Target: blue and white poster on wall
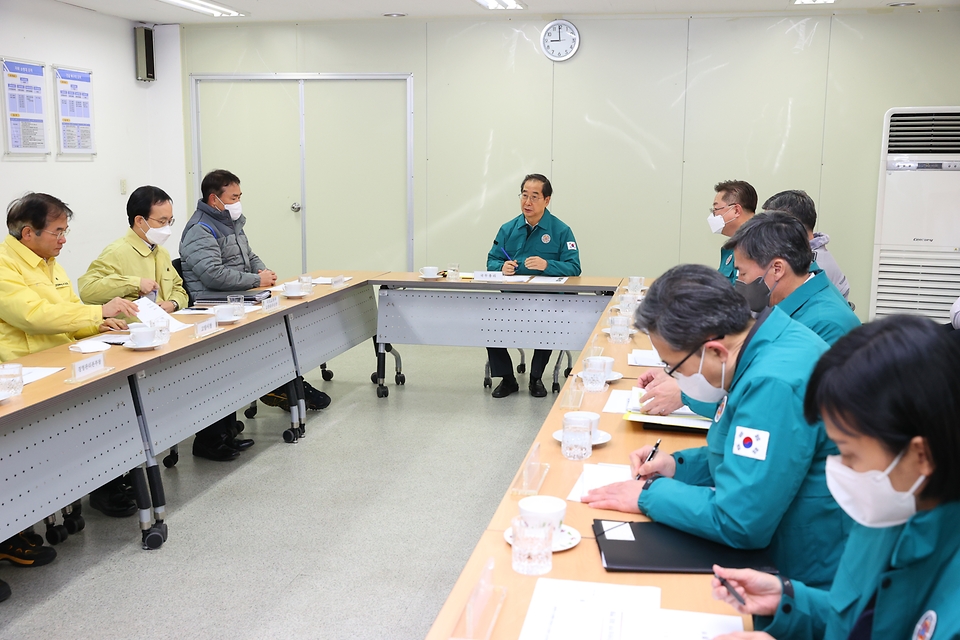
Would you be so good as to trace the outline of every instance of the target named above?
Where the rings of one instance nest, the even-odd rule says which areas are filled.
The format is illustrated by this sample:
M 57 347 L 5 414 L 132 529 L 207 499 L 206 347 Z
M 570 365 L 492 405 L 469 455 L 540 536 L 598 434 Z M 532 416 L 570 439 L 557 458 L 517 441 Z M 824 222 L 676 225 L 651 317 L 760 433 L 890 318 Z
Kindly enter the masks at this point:
M 45 154 L 49 152 L 46 134 L 46 115 L 47 111 L 46 88 L 44 73 L 45 66 L 41 63 L 6 59 L 2 60 L 3 80 L 3 94 L 6 140 L 6 154 Z
M 57 123 L 60 154 L 85 154 L 92 155 L 96 153 L 94 133 L 92 71 L 58 66 L 54 66 L 57 107 Z

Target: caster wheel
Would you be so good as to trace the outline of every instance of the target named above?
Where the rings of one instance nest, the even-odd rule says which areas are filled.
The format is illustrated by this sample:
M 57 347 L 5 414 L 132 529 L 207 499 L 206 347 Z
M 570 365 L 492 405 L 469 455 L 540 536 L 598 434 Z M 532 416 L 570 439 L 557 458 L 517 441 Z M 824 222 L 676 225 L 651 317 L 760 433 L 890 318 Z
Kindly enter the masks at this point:
M 23 534 L 26 539 L 33 544 L 39 546 L 44 544 L 44 537 L 31 530 L 25 532 Z
M 288 443 L 292 443 L 296 442 L 297 438 L 297 434 L 292 428 L 284 431 L 282 435 L 285 442 Z
M 484 388 L 492 388 L 492 379 L 490 378 L 484 378 L 483 384 Z
M 521 374 L 525 373 L 526 369 L 526 365 L 524 364 L 520 364 L 516 366 L 517 373 Z
M 235 424 L 235 429 L 237 433 L 238 434 L 243 432 L 245 428 L 245 427 L 244 423 L 236 419 Z M 254 409 L 254 414 L 256 413 L 256 409 Z
M 72 517 L 64 518 L 63 525 L 66 530 L 68 534 L 73 535 L 80 531 L 80 522 L 76 518 Z
M 257 414 L 257 407 L 253 406 L 254 407 L 248 407 L 244 412 L 244 416 L 249 419 L 253 419 Z
M 572 371 L 572 368 L 569 367 L 564 370 L 564 378 L 569 377 Z
M 330 370 L 326 369 L 321 371 L 321 375 L 323 380 L 325 381 L 329 381 L 333 379 L 334 375 L 334 373 Z
M 305 427 L 306 426 L 302 425 L 298 427 L 297 431 L 297 435 L 298 439 L 301 438 L 305 437 Z
M 46 534 L 46 539 L 49 544 L 56 545 L 66 540 L 68 536 L 68 530 L 62 525 L 57 525 L 52 527 L 48 527 Z
M 405 383 L 405 375 L 401 373 L 397 373 L 395 377 L 395 383 L 398 385 L 404 385 Z
M 557 382 L 556 382 L 552 384 L 552 392 L 555 393 L 559 393 L 559 392 L 561 388 L 559 383 Z
M 375 372 L 370 375 L 371 383 L 376 384 L 378 384 L 378 377 L 376 372 Z
M 179 459 L 178 454 L 169 454 L 163 458 L 162 462 L 166 468 L 173 468 L 177 463 Z
M 165 539 L 164 533 L 156 526 L 148 530 L 143 532 L 142 539 L 142 546 L 144 550 L 154 550 L 160 548 Z
M 386 386 L 380 385 L 377 389 L 377 397 L 380 398 L 384 398 L 388 397 L 388 389 Z
M 85 529 L 85 519 L 81 516 L 77 516 L 73 519 L 77 522 L 77 531 L 79 532 Z

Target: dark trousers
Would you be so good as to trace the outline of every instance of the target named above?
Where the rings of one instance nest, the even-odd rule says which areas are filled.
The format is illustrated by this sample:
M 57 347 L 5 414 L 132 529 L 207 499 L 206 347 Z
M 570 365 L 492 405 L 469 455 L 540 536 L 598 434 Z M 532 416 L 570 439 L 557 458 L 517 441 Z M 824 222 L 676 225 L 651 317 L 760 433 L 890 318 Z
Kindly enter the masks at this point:
M 508 378 L 515 377 L 512 361 L 507 348 L 492 348 L 488 347 L 487 351 L 491 369 L 491 377 L 504 377 Z M 530 379 L 541 379 L 552 353 L 551 350 L 536 349 L 531 362 L 530 371 Z
M 236 412 L 233 412 L 222 418 L 216 421 L 196 434 L 196 438 L 200 443 L 210 446 L 215 446 L 220 444 L 226 437 L 236 437 Z

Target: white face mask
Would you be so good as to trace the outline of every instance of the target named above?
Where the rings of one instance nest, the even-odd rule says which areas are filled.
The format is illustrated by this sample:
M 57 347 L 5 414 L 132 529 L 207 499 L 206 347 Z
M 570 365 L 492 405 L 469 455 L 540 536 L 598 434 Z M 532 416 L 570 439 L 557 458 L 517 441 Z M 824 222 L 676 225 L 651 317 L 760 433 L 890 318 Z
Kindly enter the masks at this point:
M 226 204 L 216 196 L 221 203 L 221 204 L 229 214 L 230 218 L 234 221 L 238 220 L 242 213 L 242 206 L 239 201 L 235 203 Z
M 172 233 L 172 228 L 168 225 L 158 228 L 151 227 L 147 222 L 147 228 L 144 233 L 147 241 L 148 242 L 154 245 L 163 245 Z
M 714 234 L 719 234 L 723 230 L 726 225 L 726 223 L 721 215 L 709 214 L 707 221 L 711 231 Z
M 678 372 L 674 373 L 679 387 L 681 391 L 694 400 L 707 403 L 717 403 L 727 395 L 727 391 L 723 388 L 725 384 L 725 362 L 722 363 L 722 379 L 720 388 L 714 387 L 709 382 L 702 373 L 703 359 L 705 352 L 705 345 L 701 354 L 700 367 L 697 374 L 690 376 L 686 376 Z
M 901 452 L 884 471 L 871 470 L 864 472 L 857 472 L 843 464 L 839 455 L 826 457 L 826 479 L 828 488 L 838 504 L 853 520 L 866 527 L 879 528 L 896 526 L 904 523 L 916 513 L 916 501 L 914 493 L 926 478 L 921 475 L 908 492 L 900 492 L 894 489 L 889 479 L 889 475 L 902 458 L 905 452 Z

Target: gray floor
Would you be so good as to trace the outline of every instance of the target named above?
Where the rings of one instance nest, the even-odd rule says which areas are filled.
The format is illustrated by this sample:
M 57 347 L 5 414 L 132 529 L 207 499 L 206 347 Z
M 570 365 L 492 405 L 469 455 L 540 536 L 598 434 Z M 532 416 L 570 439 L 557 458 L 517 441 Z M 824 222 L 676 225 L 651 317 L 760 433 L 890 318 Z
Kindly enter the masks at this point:
M 497 401 L 482 386 L 483 350 L 401 346 L 408 385 L 398 388 L 390 381 L 390 398 L 378 400 L 368 377 L 375 366 L 371 347 L 364 344 L 330 362 L 336 378 L 324 384 L 316 370 L 306 379 L 334 397 L 332 406 L 320 413 L 311 412 L 306 439 L 295 445 L 283 444 L 280 434 L 287 424 L 287 414 L 261 404 L 257 418 L 246 421 L 245 435 L 258 443 L 235 462 L 219 463 L 193 458 L 187 440 L 177 467 L 162 472 L 169 510 L 170 538 L 159 551 L 141 551 L 135 518 L 112 520 L 84 506 L 87 529 L 58 546 L 58 560 L 45 567 L 22 569 L 0 563 L 0 577 L 11 585 L 14 595 L 0 606 L 0 638 L 197 638 L 423 638 L 485 527 L 555 398 L 534 399 L 525 392 Z

